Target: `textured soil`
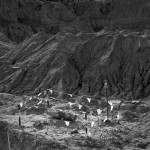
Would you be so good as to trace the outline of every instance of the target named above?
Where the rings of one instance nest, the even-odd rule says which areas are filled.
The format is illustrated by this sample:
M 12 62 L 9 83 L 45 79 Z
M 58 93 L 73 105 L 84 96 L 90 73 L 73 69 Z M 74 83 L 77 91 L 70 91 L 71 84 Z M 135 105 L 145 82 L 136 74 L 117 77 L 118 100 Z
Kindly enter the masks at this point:
M 58 150 L 62 149 L 71 150 L 100 150 L 98 149 L 107 150 L 135 150 L 150 149 L 150 117 L 149 113 L 150 109 L 150 102 L 149 98 L 142 100 L 134 101 L 130 102 L 124 101 L 121 105 L 121 117 L 120 124 L 118 124 L 115 115 L 115 107 L 113 112 L 109 112 L 110 114 L 114 113 L 114 117 L 113 121 L 109 122 L 102 122 L 106 115 L 105 106 L 101 115 L 90 113 L 87 120 L 84 119 L 83 108 L 79 109 L 76 102 L 75 106 L 70 107 L 68 103 L 74 101 L 70 99 L 62 99 L 64 100 L 56 99 L 50 99 L 50 106 L 48 109 L 45 100 L 48 98 L 38 98 L 36 95 L 37 101 L 33 100 L 29 97 L 21 97 L 5 94 L 0 94 L 1 99 L 0 102 L 1 104 L 0 109 L 1 113 L 0 120 L 0 142 L 0 146 L 1 150 L 5 150 L 8 149 L 8 136 L 9 138 L 11 150 L 31 150 L 35 149 L 46 150 Z M 58 119 L 54 119 L 51 110 L 55 111 L 60 109 L 63 112 L 75 114 L 78 116 L 76 122 L 70 121 L 69 127 L 63 122 L 66 120 Z M 18 117 L 17 104 L 23 101 L 27 103 L 21 110 L 21 120 L 22 127 L 18 127 Z M 88 102 L 82 101 L 86 104 L 84 106 L 88 105 L 91 110 L 95 107 Z M 85 127 L 87 127 L 91 135 L 85 133 Z M 38 106 L 37 108 L 30 110 L 32 106 Z M 95 122 L 93 127 L 91 127 L 91 122 Z M 91 103 L 93 103 L 97 100 L 92 99 Z M 42 100 L 42 103 L 39 105 L 36 104 Z M 102 102 L 99 106 L 99 108 L 102 108 Z M 41 111 L 43 107 L 44 111 Z

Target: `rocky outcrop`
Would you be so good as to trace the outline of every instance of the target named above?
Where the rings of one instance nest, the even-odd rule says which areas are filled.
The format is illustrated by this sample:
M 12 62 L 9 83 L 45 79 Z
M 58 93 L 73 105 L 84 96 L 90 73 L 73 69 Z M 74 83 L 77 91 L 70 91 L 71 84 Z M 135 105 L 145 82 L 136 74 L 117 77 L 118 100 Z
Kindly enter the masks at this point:
M 64 1 L 60 2 L 43 1 L 33 0 L 19 0 L 21 1 L 16 0 L 12 1 L 8 0 L 0 0 L 1 5 L 0 8 L 0 31 L 9 37 L 12 41 L 20 42 L 34 34 L 43 31 L 47 33 L 56 34 L 61 31 L 68 31 L 73 33 L 84 32 L 92 32 L 96 31 L 97 32 L 105 28 L 111 28 L 120 30 L 125 29 L 134 30 L 138 30 L 149 29 L 150 17 L 150 13 L 149 0 L 132 0 L 132 2 L 129 0 L 116 0 L 94 1 L 83 1 L 74 3 Z
M 35 35 L 14 47 L 16 49 L 8 52 L 0 58 L 1 69 L 0 76 L 0 91 L 3 92 L 19 94 L 36 94 L 50 88 L 70 93 L 76 92 L 83 93 L 88 93 L 97 96 L 102 96 L 105 94 L 104 85 L 104 80 L 107 80 L 108 84 L 108 95 L 122 96 L 131 99 L 136 99 L 148 96 L 150 91 L 150 87 L 149 80 L 150 76 L 149 67 L 150 66 L 149 59 L 149 33 L 133 33 L 124 31 L 120 32 L 108 31 L 109 30 L 91 34 L 84 34 L 86 33 L 75 34 L 62 32 L 54 36 L 49 34 L 41 33 Z
M 12 40 L 18 42 L 20 42 L 32 35 L 41 31 L 43 31 L 48 33 L 55 34 L 62 30 L 71 30 L 71 28 L 74 28 L 76 32 L 76 30 L 84 29 L 81 22 L 71 10 L 66 8 L 64 5 L 58 2 L 46 2 L 35 0 L 23 0 L 17 1 L 19 0 L 9 1 L 1 0 L 0 3 L 1 3 L 0 10 L 0 30 L 5 34 Z
M 120 30 L 124 29 L 137 30 L 149 29 L 150 17 L 150 10 L 149 1 L 147 0 L 131 0 L 133 1 L 127 0 L 106 0 L 104 1 L 82 2 L 75 4 L 72 6 L 74 10 L 75 14 L 79 15 L 84 20 L 89 23 L 94 31 L 96 31 L 96 32 L 106 27 L 109 28 L 114 28 Z
M 62 120 L 70 121 L 74 121 L 75 122 L 77 118 L 77 115 L 75 115 L 71 113 L 68 112 L 55 110 L 56 111 L 53 110 L 51 110 L 46 113 L 52 117 L 52 118 Z

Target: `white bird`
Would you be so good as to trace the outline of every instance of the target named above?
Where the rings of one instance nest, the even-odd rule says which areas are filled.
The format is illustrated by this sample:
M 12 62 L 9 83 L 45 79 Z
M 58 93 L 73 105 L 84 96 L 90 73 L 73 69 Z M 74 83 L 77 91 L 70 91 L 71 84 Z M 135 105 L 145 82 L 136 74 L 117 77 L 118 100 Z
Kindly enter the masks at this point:
M 82 107 L 82 105 L 78 104 L 79 109 L 83 108 Z
M 64 121 L 67 127 L 68 125 L 69 127 L 70 122 L 68 121 Z
M 54 91 L 49 89 L 49 90 L 52 95 L 53 92 Z
M 120 112 L 118 111 L 117 118 L 118 122 L 120 119 Z
M 20 107 L 23 107 L 23 102 L 21 102 L 20 105 Z
M 91 122 L 91 127 L 95 126 L 94 125 L 94 122 Z
M 100 113 L 101 115 L 102 110 L 101 109 L 97 109 L 98 116 Z
M 29 100 L 32 100 L 32 97 L 30 97 Z
M 106 122 L 104 121 L 108 120 L 107 116 L 106 116 L 103 122 Z
M 55 100 L 55 98 L 53 97 L 51 97 L 48 99 Z
M 38 105 L 42 103 L 42 100 L 37 104 Z
M 38 108 L 38 106 L 33 106 L 36 108 Z
M 68 102 L 68 103 L 70 107 L 75 103 Z
M 88 135 L 90 138 L 91 134 L 88 130 Z
M 72 94 L 67 94 L 71 97 L 72 97 Z
M 108 102 L 111 106 L 111 111 L 112 111 L 114 106 L 113 103 L 113 102 L 108 101 Z
M 38 96 L 39 96 L 43 93 L 39 93 Z
M 91 102 L 91 98 L 87 98 L 88 102 L 90 103 Z

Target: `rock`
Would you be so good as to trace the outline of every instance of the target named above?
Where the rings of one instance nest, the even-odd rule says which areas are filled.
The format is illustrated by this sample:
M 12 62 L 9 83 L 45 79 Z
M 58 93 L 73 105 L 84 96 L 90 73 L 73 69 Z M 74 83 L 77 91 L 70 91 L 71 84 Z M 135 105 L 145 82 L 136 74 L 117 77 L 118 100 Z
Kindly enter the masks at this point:
M 79 133 L 78 130 L 75 129 L 71 131 L 70 134 L 78 134 Z
M 100 126 L 114 126 L 116 124 L 110 120 L 106 120 L 105 122 L 103 121 Z
M 123 118 L 122 119 L 127 121 L 130 122 L 134 122 L 138 120 L 139 116 L 137 113 L 126 110 L 126 111 L 123 112 L 122 115 Z
M 71 121 L 76 121 L 77 117 L 77 115 L 72 114 L 68 112 L 56 110 L 55 111 L 53 110 L 48 110 L 47 114 L 51 116 L 53 118 L 62 120 Z
M 29 108 L 28 108 L 26 112 L 26 115 L 34 114 L 39 115 L 41 115 L 45 113 L 46 109 L 45 107 L 40 107 L 34 106 Z
M 148 143 L 138 143 L 137 146 L 143 149 L 146 149 L 148 145 Z
M 38 104 L 39 100 L 38 98 L 32 98 L 32 99 L 27 101 L 26 105 L 29 107 L 33 107 L 31 106 Z
M 36 129 L 41 129 L 41 131 L 44 127 L 44 126 L 41 121 L 36 121 L 35 123 L 34 121 L 33 127 L 38 128 Z
M 138 113 L 146 113 L 150 111 L 150 106 L 146 104 L 142 104 L 138 106 L 136 110 Z

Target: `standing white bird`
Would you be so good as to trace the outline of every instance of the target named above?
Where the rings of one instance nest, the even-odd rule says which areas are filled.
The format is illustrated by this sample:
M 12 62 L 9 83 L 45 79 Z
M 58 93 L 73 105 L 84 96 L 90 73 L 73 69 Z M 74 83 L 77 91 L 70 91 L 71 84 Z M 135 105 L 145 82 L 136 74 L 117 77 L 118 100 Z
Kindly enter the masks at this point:
M 67 127 L 68 125 L 69 127 L 70 122 L 68 121 L 64 121 Z
M 39 96 L 43 93 L 39 93 L 38 96 Z
M 75 103 L 68 102 L 68 103 L 70 107 Z
M 99 115 L 100 115 L 102 111 L 101 109 L 97 109 L 98 116 Z
M 90 103 L 91 102 L 91 98 L 87 98 L 88 102 Z
M 83 108 L 82 107 L 82 105 L 78 104 L 79 109 Z
M 49 89 L 49 90 L 52 95 L 53 92 L 54 91 Z
M 88 130 L 88 136 L 91 137 L 91 134 Z
M 29 100 L 32 100 L 32 97 L 30 97 Z
M 111 106 L 111 110 L 109 111 L 112 111 L 114 107 L 114 106 L 113 102 L 109 101 L 108 102 Z
M 91 127 L 95 126 L 94 125 L 94 122 L 91 122 Z
M 20 107 L 23 107 L 23 102 L 21 102 L 20 105 Z
M 117 118 L 118 122 L 120 119 L 120 111 L 118 111 Z
M 71 97 L 72 97 L 72 94 L 67 94 Z
M 37 104 L 38 105 L 42 103 L 42 100 Z
M 103 121 L 104 122 L 109 119 L 107 117 L 107 115 Z

